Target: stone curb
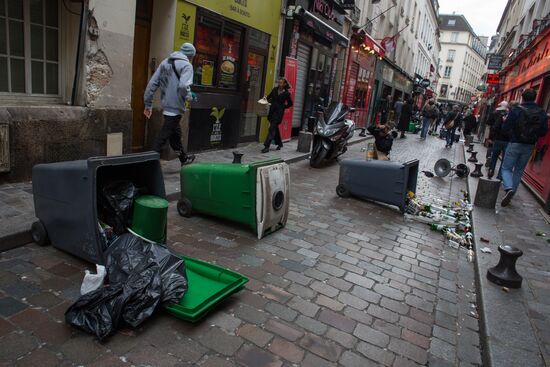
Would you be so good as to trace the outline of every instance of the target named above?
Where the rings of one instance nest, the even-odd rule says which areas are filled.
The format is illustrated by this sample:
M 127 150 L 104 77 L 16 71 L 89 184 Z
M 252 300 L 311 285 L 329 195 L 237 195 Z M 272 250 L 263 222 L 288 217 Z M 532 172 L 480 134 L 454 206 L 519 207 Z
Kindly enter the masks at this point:
M 510 290 L 508 294 L 503 292 L 500 286 L 490 283 L 486 278 L 486 273 L 488 268 L 497 264 L 500 257 L 496 247 L 504 242 L 496 226 L 496 216 L 493 209 L 474 207 L 472 214 L 472 229 L 474 236 L 475 260 L 475 276 L 482 356 L 483 366 L 488 367 L 514 367 L 520 365 L 537 367 L 545 365 L 537 351 L 529 350 L 529 344 L 538 344 L 525 310 L 521 300 L 523 296 L 520 290 Z M 472 204 L 477 187 L 476 178 L 468 177 L 467 186 Z M 480 247 L 491 247 L 492 253 L 481 253 Z M 489 238 L 491 242 L 487 244 L 478 241 L 480 237 Z M 463 145 L 463 151 L 467 165 L 466 151 Z
M 23 230 L 10 234 L 6 236 L 0 237 L 0 252 L 2 252 L 18 247 L 22 246 L 31 242 L 32 238 L 30 233 L 30 229 L 26 230 Z M 293 157 L 285 160 L 286 163 L 290 164 L 298 162 L 308 158 L 310 153 L 304 153 L 304 154 Z M 179 199 L 180 192 L 173 192 L 171 193 L 167 193 L 166 197 L 169 202 L 175 201 Z M 357 139 L 349 143 L 349 145 L 354 145 L 373 138 L 369 136 L 363 138 Z

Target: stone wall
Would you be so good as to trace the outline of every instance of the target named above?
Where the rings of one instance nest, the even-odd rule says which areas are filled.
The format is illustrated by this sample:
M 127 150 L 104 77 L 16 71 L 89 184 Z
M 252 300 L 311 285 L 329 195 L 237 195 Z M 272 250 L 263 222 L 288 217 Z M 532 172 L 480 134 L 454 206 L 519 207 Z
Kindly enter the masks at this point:
M 132 112 L 130 108 L 98 108 L 55 106 L 16 106 L 14 107 L 0 107 L 0 120 L 10 123 L 10 148 L 11 168 L 9 172 L 0 173 L 0 183 L 30 180 L 32 168 L 35 164 L 70 160 L 85 159 L 92 156 L 101 156 L 106 154 L 107 133 L 123 132 L 123 153 L 130 153 L 131 141 Z

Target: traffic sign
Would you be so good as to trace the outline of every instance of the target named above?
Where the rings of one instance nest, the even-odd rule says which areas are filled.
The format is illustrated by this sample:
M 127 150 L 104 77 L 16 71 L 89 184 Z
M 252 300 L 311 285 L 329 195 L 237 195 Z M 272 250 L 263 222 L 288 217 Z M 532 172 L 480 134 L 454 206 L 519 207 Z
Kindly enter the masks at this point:
M 504 59 L 504 56 L 496 54 L 492 54 L 489 56 L 488 69 L 491 70 L 499 70 L 502 68 L 502 64 Z

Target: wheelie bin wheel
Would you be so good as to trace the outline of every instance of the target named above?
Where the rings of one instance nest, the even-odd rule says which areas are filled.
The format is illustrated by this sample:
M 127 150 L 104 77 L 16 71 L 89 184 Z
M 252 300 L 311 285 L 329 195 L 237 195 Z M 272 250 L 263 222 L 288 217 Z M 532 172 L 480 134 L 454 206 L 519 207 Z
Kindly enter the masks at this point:
M 189 199 L 185 198 L 183 198 L 177 201 L 177 209 L 179 214 L 184 217 L 188 217 L 187 218 L 192 216 L 192 205 Z
M 337 184 L 336 191 L 337 195 L 340 197 L 346 198 L 350 196 L 350 195 L 349 191 L 345 185 L 341 184 L 339 184 L 338 186 Z
M 33 241 L 39 245 L 40 246 L 47 246 L 49 243 L 49 239 L 45 227 L 41 221 L 35 221 L 31 226 L 31 234 Z

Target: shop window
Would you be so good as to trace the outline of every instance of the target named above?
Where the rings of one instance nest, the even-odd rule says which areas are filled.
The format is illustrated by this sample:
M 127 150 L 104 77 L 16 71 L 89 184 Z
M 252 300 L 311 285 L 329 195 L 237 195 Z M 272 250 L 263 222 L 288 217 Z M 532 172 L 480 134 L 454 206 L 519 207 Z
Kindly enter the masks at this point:
M 250 29 L 249 32 L 249 47 L 258 48 L 256 49 L 264 50 L 268 50 L 269 46 L 270 37 L 269 34 L 254 29 Z
M 240 65 L 242 55 L 242 40 L 244 32 L 242 28 L 219 19 L 204 15 L 200 15 L 198 24 L 197 24 L 195 45 L 196 43 L 197 53 L 193 61 L 195 73 L 194 78 L 194 84 L 198 86 L 211 87 L 216 87 L 234 90 L 238 88 Z
M 0 92 L 6 93 L 34 95 L 59 95 L 59 9 L 58 0 L 0 0 Z

